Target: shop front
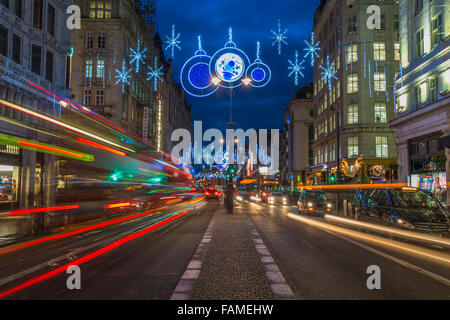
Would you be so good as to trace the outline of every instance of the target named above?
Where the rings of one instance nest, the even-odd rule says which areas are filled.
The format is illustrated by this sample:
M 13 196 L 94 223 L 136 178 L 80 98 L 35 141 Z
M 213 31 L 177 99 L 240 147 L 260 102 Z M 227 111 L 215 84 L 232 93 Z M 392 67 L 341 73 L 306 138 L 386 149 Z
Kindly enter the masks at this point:
M 18 203 L 19 199 L 18 194 L 20 178 L 21 170 L 21 164 L 20 149 L 12 146 L 0 145 L 0 210 L 2 211 L 7 210 L 18 207 Z

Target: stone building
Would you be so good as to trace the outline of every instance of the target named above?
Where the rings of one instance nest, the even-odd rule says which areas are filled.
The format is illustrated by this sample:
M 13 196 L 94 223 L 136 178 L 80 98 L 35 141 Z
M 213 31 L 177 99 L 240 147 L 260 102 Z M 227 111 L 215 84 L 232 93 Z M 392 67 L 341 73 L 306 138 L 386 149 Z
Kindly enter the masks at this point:
M 315 41 L 320 41 L 320 57 L 315 60 L 314 71 L 314 168 L 316 183 L 331 183 L 342 177 L 342 182 L 359 181 L 384 181 L 388 176 L 388 167 L 397 157 L 394 128 L 389 127 L 388 123 L 394 118 L 393 79 L 399 68 L 400 63 L 398 30 L 399 26 L 398 1 L 390 0 L 376 2 L 367 0 L 322 0 L 314 16 L 314 29 Z M 375 3 L 381 10 L 379 29 L 369 28 L 367 21 L 371 15 L 366 9 Z M 328 82 L 327 78 L 323 80 L 323 70 L 320 66 L 327 68 L 327 57 L 337 71 L 336 78 Z M 337 172 L 338 164 L 341 170 Z
M 80 104 L 85 106 L 116 124 L 155 144 L 154 127 L 154 118 L 156 113 L 155 96 L 153 81 L 146 81 L 147 66 L 154 66 L 154 57 L 159 54 L 154 45 L 155 21 L 155 5 L 154 1 L 143 2 L 135 0 L 77 0 L 73 1 L 82 9 L 81 29 L 73 31 L 72 37 L 73 55 L 71 61 L 71 67 L 70 86 L 73 100 Z M 141 50 L 146 49 L 144 61 L 145 65 L 141 62 L 138 68 L 136 63 L 131 63 L 131 49 L 138 50 L 138 41 Z M 122 65 L 126 71 L 130 70 L 129 84 L 116 83 L 118 74 L 116 70 L 122 71 Z
M 312 146 L 314 142 L 314 116 L 313 93 L 313 83 L 299 89 L 284 111 L 284 150 L 281 150 L 284 154 L 283 172 L 281 174 L 282 180 L 287 182 L 287 184 L 293 189 L 299 186 L 307 184 L 307 180 L 310 175 L 313 164 L 313 151 Z
M 66 28 L 66 9 L 73 1 L 59 0 L 37 0 L 33 1 L 19 0 L 1 0 L 0 5 L 0 99 L 43 114 L 56 115 L 58 106 L 52 96 L 45 93 L 37 87 L 64 95 L 70 95 L 65 86 L 66 59 L 70 48 L 71 31 Z M 2 195 L 0 209 L 23 208 L 47 206 L 54 202 L 56 159 L 55 155 L 22 149 L 9 145 L 0 145 L 0 191 Z M 0 133 L 23 139 L 51 143 L 54 139 L 49 123 L 0 104 Z M 2 228 L 9 224 L 4 221 Z M 1 229 L 0 234 L 5 232 Z
M 450 178 L 450 145 L 449 141 L 450 127 L 450 81 L 449 38 L 450 22 L 448 1 L 442 0 L 400 0 L 400 42 L 402 71 L 396 79 L 396 118 L 389 123 L 397 129 L 397 135 L 399 170 L 399 180 L 435 193 L 450 205 L 450 195 L 445 196 Z

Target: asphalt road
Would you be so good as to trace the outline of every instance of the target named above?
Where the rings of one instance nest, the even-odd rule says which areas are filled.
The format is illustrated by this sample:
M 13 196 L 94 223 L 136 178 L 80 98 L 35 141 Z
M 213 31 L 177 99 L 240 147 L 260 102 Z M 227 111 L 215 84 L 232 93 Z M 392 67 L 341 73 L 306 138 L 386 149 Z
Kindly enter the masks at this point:
M 247 214 L 266 245 L 297 299 L 450 299 L 450 267 L 444 263 L 428 259 L 374 242 L 358 240 L 331 232 L 291 218 L 287 214 L 296 212 L 295 208 L 268 205 L 243 201 L 236 206 L 236 212 Z M 169 299 L 192 258 L 216 210 L 224 204 L 213 201 L 196 203 L 190 206 L 191 211 L 174 220 L 123 244 L 80 265 L 82 290 L 68 290 L 65 283 L 69 275 L 63 272 L 11 294 L 5 299 Z M 53 240 L 2 254 L 0 249 L 0 294 L 31 279 L 38 279 L 49 272 L 108 246 L 125 237 L 139 233 L 169 217 L 167 210 L 111 226 L 61 239 Z M 368 276 L 366 270 L 369 265 L 378 265 L 381 271 L 381 290 L 368 290 L 366 283 Z M 449 254 L 445 249 L 434 248 L 442 254 Z

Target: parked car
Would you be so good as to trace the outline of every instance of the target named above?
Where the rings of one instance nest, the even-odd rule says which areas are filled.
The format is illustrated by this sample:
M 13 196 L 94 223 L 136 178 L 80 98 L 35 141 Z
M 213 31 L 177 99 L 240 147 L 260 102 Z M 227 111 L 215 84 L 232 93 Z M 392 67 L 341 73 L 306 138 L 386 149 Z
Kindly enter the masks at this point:
M 399 189 L 392 189 L 388 188 L 382 189 L 358 190 L 358 211 L 362 218 L 367 220 L 405 229 L 437 234 L 448 234 L 450 230 L 450 222 L 448 209 L 441 204 L 430 192 L 410 187 Z

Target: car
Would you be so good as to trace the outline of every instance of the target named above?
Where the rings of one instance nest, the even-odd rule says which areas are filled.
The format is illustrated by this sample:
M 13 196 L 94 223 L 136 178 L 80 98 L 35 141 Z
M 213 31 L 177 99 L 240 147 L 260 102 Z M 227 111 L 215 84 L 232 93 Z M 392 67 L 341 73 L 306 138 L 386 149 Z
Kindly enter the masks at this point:
M 214 199 L 218 201 L 220 200 L 220 196 L 223 194 L 221 192 L 217 190 L 213 187 L 210 187 L 206 189 L 204 195 L 206 200 Z
M 282 193 L 283 192 L 272 192 L 268 197 L 268 203 L 271 204 L 275 204 L 288 205 L 288 202 L 289 200 L 287 195 Z
M 260 200 L 257 201 L 266 202 L 267 204 L 270 193 L 269 191 L 261 191 L 257 192 L 257 193 L 255 197 Z
M 450 231 L 450 218 L 448 209 L 444 206 L 429 192 L 413 187 L 405 187 L 403 188 L 383 188 L 364 190 L 358 190 L 358 197 L 357 208 L 361 219 L 367 221 L 404 229 L 439 235 L 448 235 Z
M 297 206 L 299 213 L 307 213 L 305 214 L 314 213 L 322 214 L 327 213 L 331 213 L 335 211 L 336 203 L 330 199 L 329 200 L 330 196 L 327 197 L 327 193 L 323 191 L 317 190 L 303 190 L 300 194 L 297 204 Z

